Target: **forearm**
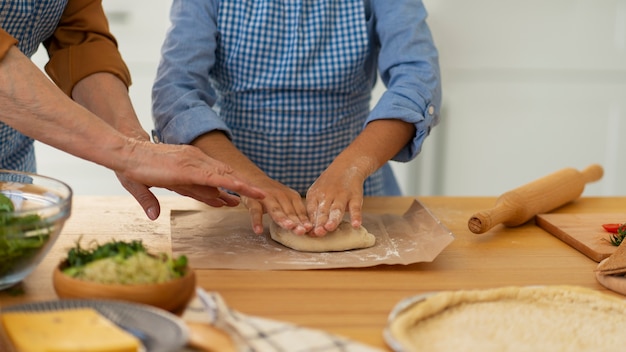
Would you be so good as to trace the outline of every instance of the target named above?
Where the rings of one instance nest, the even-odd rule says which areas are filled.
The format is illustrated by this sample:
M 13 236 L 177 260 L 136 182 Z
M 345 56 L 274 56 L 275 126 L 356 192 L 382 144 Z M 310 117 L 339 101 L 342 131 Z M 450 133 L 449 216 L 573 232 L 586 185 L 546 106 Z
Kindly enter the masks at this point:
M 222 131 L 212 131 L 201 136 L 192 142 L 193 145 L 199 148 L 210 157 L 228 164 L 234 170 L 234 174 L 241 178 L 249 181 L 254 184 L 259 184 L 264 179 L 268 179 L 263 171 L 240 151 L 234 145 Z
M 109 73 L 96 73 L 86 77 L 77 83 L 72 91 L 72 99 L 83 106 L 106 122 L 118 131 L 129 137 L 141 140 L 149 140 L 149 136 L 143 128 L 138 120 L 130 99 L 126 85 L 120 79 L 114 75 Z
M 337 170 L 351 170 L 359 174 L 365 179 L 381 167 L 392 158 L 414 137 L 415 131 L 415 125 L 396 119 L 383 119 L 370 122 L 359 135 L 333 162 L 330 167 Z
M 123 161 L 115 157 L 126 152 L 127 140 L 122 134 L 118 133 L 110 126 L 71 100 L 64 94 L 26 57 L 17 48 L 12 47 L 0 63 L 0 120 L 28 136 L 77 156 L 114 169 L 121 169 Z M 102 148 L 108 148 L 109 152 L 102 152 Z

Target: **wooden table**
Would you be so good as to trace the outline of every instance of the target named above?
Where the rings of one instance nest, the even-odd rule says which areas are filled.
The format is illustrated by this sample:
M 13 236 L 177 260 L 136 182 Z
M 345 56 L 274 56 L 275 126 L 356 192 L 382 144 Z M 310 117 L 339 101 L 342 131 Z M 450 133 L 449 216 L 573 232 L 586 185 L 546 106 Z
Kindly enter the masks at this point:
M 467 227 L 467 221 L 474 212 L 492 207 L 496 199 L 492 197 L 419 197 L 420 201 L 453 232 L 456 238 L 432 263 L 421 263 L 405 266 L 384 266 L 356 269 L 293 271 L 263 271 L 197 270 L 198 285 L 206 290 L 219 292 L 231 307 L 247 314 L 295 323 L 341 335 L 377 347 L 387 349 L 382 336 L 388 314 L 401 299 L 427 291 L 492 288 L 508 285 L 548 285 L 555 284 L 578 285 L 608 292 L 596 282 L 592 269 L 598 264 L 530 222 L 517 228 L 496 227 L 482 235 L 472 234 Z M 206 209 L 205 205 L 186 198 L 175 196 L 160 196 L 162 208 L 161 217 L 153 222 L 147 219 L 137 203 L 130 197 L 120 196 L 112 197 L 78 196 L 74 200 L 72 214 L 55 246 L 36 271 L 21 284 L 24 293 L 12 295 L 13 290 L 0 292 L 0 306 L 30 301 L 57 299 L 50 280 L 53 267 L 65 256 L 65 252 L 83 235 L 83 242 L 94 238 L 104 241 L 111 239 L 142 239 L 150 249 L 171 252 L 169 209 Z M 602 198 L 580 198 L 556 211 L 566 213 L 625 212 L 626 197 Z M 404 213 L 414 199 L 409 197 L 366 198 L 363 211 L 375 213 Z

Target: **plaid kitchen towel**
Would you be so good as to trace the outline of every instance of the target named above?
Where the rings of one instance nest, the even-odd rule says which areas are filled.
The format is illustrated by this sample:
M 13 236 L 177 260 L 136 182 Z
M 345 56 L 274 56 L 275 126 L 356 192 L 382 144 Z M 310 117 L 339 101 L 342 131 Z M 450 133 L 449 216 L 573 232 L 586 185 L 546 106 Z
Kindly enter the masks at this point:
M 196 292 L 196 296 L 188 306 L 183 317 L 190 320 L 206 322 L 227 333 L 233 340 L 238 351 L 247 352 L 362 352 L 380 352 L 382 351 L 320 330 L 311 329 L 288 323 L 246 315 L 228 307 L 222 297 L 217 292 L 207 292 L 199 287 Z

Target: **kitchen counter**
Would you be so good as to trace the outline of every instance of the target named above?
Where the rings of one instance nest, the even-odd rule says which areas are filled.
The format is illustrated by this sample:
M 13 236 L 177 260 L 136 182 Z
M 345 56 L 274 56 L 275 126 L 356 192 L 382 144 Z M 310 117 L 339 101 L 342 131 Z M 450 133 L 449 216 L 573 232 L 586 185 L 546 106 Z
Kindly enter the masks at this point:
M 496 197 L 418 197 L 420 201 L 455 235 L 455 240 L 432 262 L 401 266 L 382 266 L 354 269 L 289 271 L 196 270 L 198 285 L 207 291 L 218 291 L 231 307 L 246 314 L 294 323 L 340 335 L 377 347 L 387 349 L 382 334 L 389 312 L 403 298 L 429 291 L 491 288 L 510 285 L 578 285 L 606 292 L 610 292 L 597 283 L 593 271 L 597 263 L 530 222 L 520 227 L 508 228 L 498 225 L 486 233 L 479 235 L 469 232 L 467 222 L 471 215 L 494 205 Z M 52 269 L 79 239 L 85 244 L 94 239 L 103 242 L 113 238 L 127 240 L 141 238 L 151 251 L 171 252 L 170 229 L 170 209 L 187 210 L 208 209 L 206 205 L 187 198 L 176 196 L 161 196 L 161 216 L 155 221 L 149 221 L 135 200 L 129 196 L 75 196 L 73 203 L 72 214 L 52 250 L 36 270 L 20 285 L 23 292 L 18 294 L 14 288 L 0 293 L 0 307 L 23 302 L 56 299 L 52 284 Z M 626 197 L 589 197 L 580 199 L 554 211 L 564 213 L 606 213 L 626 211 Z M 403 214 L 413 201 L 412 197 L 371 197 L 364 200 L 364 212 Z

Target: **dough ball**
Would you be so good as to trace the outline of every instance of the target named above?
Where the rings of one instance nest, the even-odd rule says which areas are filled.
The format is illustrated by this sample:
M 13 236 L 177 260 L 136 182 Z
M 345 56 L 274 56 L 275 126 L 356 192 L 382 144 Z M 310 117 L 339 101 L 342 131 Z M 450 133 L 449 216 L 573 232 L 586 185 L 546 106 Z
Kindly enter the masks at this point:
M 374 246 L 376 239 L 374 235 L 370 233 L 362 226 L 356 230 L 348 221 L 344 220 L 340 224 L 335 231 L 330 232 L 322 237 L 315 237 L 307 235 L 298 235 L 291 231 L 282 228 L 272 221 L 270 225 L 270 235 L 273 240 L 295 250 L 306 252 L 316 252 L 345 251 L 353 249 L 360 249 Z

